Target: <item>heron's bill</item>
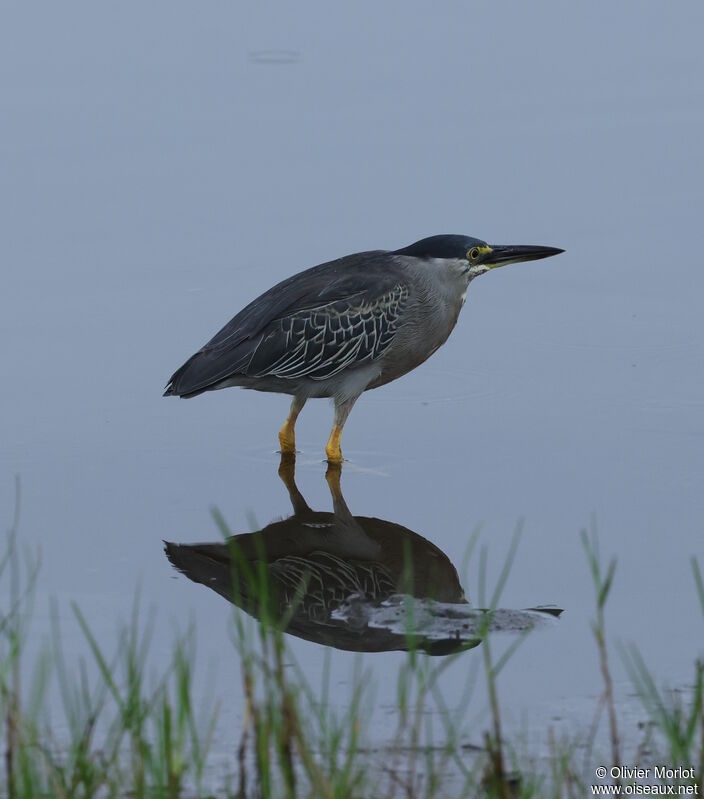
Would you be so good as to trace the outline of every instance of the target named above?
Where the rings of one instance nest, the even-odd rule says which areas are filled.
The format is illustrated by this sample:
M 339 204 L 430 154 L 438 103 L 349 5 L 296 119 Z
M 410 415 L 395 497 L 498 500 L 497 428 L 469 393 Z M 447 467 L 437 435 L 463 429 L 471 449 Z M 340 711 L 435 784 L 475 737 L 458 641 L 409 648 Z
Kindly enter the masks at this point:
M 564 252 L 563 249 L 552 247 L 533 245 L 495 245 L 490 248 L 490 251 L 482 261 L 482 264 L 491 269 L 510 264 L 547 258 Z

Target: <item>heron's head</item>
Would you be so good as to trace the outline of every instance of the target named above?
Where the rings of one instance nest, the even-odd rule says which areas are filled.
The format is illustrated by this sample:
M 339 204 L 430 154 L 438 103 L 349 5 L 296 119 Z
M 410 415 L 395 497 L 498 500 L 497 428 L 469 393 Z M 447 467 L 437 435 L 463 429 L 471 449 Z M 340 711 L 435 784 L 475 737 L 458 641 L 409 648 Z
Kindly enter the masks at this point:
M 542 259 L 564 252 L 564 250 L 552 247 L 531 245 L 490 245 L 484 241 L 473 237 L 460 235 L 438 235 L 423 239 L 394 253 L 424 259 L 448 259 L 470 280 L 500 266 L 526 261 Z

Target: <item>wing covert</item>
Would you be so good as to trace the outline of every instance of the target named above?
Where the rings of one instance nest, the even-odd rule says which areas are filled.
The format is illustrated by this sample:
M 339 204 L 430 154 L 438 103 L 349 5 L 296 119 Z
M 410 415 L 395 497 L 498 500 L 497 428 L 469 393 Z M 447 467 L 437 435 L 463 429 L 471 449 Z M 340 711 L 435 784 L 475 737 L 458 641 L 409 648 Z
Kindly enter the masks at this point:
M 349 367 L 379 358 L 392 342 L 408 298 L 408 287 L 400 282 L 380 296 L 370 300 L 362 293 L 321 306 L 299 311 L 275 321 L 265 333 L 246 369 L 246 375 L 256 377 L 270 376 L 285 379 L 309 378 L 320 381 L 332 377 Z

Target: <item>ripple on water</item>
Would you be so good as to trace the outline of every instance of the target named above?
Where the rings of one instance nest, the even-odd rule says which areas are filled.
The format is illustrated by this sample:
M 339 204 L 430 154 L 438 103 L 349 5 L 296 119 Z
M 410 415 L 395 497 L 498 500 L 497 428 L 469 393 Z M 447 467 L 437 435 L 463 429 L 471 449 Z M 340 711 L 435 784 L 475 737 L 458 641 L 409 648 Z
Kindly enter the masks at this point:
M 515 395 L 519 392 L 515 375 L 497 372 L 473 370 L 469 371 L 460 371 L 437 369 L 424 369 L 422 380 L 420 375 L 387 392 L 379 392 L 375 391 L 364 397 L 365 401 L 379 404 L 408 405 L 416 404 L 427 405 L 454 403 L 463 403 L 468 401 L 491 400 Z

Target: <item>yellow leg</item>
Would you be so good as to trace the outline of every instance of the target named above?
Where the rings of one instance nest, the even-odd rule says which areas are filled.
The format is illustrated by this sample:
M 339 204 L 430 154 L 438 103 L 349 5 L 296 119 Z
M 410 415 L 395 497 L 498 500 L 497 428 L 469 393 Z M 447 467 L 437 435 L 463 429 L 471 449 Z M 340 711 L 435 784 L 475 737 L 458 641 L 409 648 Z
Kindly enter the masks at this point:
M 342 465 L 343 459 L 340 444 L 343 427 L 354 404 L 358 395 L 343 399 L 335 398 L 335 407 L 333 427 L 325 449 L 329 464 Z
M 305 401 L 300 401 L 295 398 L 292 401 L 290 411 L 288 416 L 278 435 L 280 444 L 281 453 L 287 455 L 295 455 L 296 451 L 295 442 L 295 423 Z
M 334 424 L 328 441 L 325 449 L 327 457 L 329 463 L 336 464 L 341 464 L 343 460 L 340 444 L 342 431 L 342 426 Z

